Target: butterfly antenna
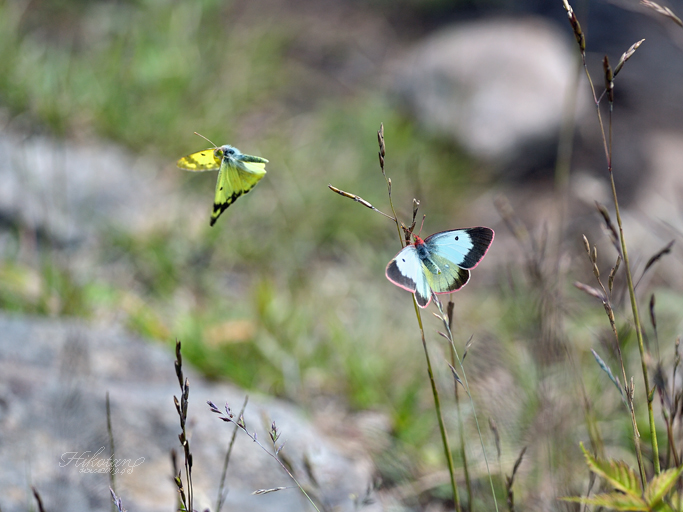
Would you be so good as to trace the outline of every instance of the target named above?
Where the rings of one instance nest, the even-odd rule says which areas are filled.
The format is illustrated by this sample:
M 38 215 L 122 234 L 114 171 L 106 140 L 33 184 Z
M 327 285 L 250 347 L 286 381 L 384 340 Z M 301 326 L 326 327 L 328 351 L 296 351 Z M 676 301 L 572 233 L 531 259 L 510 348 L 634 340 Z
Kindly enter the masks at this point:
M 194 134 L 199 136 L 206 140 L 216 148 L 218 147 L 211 141 L 211 140 L 199 133 L 195 131 Z
M 420 237 L 421 233 L 424 223 L 426 216 L 427 215 L 423 215 L 423 217 L 420 228 L 418 237 L 419 235 Z

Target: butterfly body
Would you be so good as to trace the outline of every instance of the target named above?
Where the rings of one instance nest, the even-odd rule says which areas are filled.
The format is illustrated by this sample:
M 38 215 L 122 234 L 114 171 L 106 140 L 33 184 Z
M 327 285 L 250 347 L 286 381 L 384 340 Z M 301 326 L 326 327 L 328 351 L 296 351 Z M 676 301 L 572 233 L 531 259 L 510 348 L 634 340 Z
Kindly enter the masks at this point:
M 470 275 L 469 270 L 476 267 L 488 250 L 494 237 L 494 231 L 486 226 L 438 232 L 424 239 L 413 234 L 414 242 L 406 246 L 387 264 L 386 277 L 396 285 L 413 293 L 419 306 L 423 308 L 430 304 L 432 293 L 441 294 L 459 290 L 469 281 Z
M 238 197 L 249 192 L 266 174 L 265 165 L 269 160 L 260 157 L 242 154 L 238 149 L 230 145 L 222 146 L 193 153 L 178 160 L 177 166 L 182 169 L 190 171 L 199 172 L 215 170 L 219 170 L 216 186 L 214 202 L 210 225 L 213 226 L 222 212 L 230 206 Z

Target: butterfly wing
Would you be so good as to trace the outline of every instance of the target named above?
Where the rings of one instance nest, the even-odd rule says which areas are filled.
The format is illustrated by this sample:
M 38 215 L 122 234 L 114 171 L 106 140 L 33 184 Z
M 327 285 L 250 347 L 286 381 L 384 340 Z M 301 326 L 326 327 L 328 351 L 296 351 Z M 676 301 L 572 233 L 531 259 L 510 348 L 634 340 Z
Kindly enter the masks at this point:
M 216 187 L 213 211 L 209 225 L 213 226 L 222 212 L 230 206 L 238 197 L 249 192 L 266 174 L 265 165 L 269 160 L 258 157 L 240 154 L 233 158 L 224 158 L 220 168 Z
M 420 260 L 417 251 L 413 245 L 408 245 L 397 254 L 395 258 L 391 260 L 387 266 L 385 274 L 388 279 L 399 287 L 414 293 L 419 306 L 423 308 L 427 306 L 431 299 L 431 291 L 423 270 L 424 266 Z
M 471 269 L 477 266 L 488 250 L 494 237 L 494 231 L 486 227 L 475 227 L 469 228 L 439 232 L 427 237 L 424 242 L 429 253 L 434 257 L 441 257 L 464 269 Z
M 214 149 L 207 149 L 186 156 L 178 160 L 177 167 L 189 171 L 200 172 L 205 171 L 216 170 L 220 168 L 222 159 L 220 155 L 215 153 Z
M 424 240 L 424 250 L 419 253 L 414 245 L 409 245 L 399 252 L 395 258 L 390 261 L 386 269 L 386 277 L 398 286 L 414 293 L 418 306 L 425 308 L 431 301 L 432 292 L 438 294 L 448 293 L 459 290 L 469 281 L 470 275 L 469 269 L 476 267 L 488 250 L 494 237 L 494 231 L 485 227 L 476 227 L 442 232 L 431 235 Z

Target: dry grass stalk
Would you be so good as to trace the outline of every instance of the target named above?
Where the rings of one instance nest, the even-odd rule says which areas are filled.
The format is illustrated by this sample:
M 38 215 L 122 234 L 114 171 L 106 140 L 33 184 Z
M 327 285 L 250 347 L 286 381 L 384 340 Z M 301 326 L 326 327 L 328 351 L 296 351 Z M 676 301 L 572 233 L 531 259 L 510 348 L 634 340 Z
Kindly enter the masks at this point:
M 622 372 L 624 382 L 623 393 L 620 383 L 613 375 L 607 364 L 600 358 L 596 352 L 592 351 L 597 362 L 619 389 L 623 400 L 625 395 L 625 402 L 631 417 L 634 445 L 640 473 L 641 481 L 644 488 L 646 481 L 639 439 L 639 435 L 635 413 L 633 386 L 632 380 L 630 389 L 627 385 L 627 378 L 613 309 L 609 295 L 601 280 L 597 262 L 597 247 L 592 249 L 588 240 L 584 235 L 584 245 L 588 256 L 593 266 L 593 271 L 600 290 L 581 283 L 575 283 L 576 287 L 588 294 L 601 300 L 610 324 L 614 338 L 615 346 Z M 617 263 L 610 274 L 610 282 L 609 286 L 611 294 L 611 284 L 619 262 L 618 258 Z
M 517 459 L 514 464 L 512 472 L 510 476 L 506 476 L 505 482 L 507 502 L 509 512 L 515 512 L 514 499 L 513 487 L 514 481 L 515 476 L 519 467 L 520 466 L 527 448 L 526 445 L 520 453 Z
M 319 506 L 325 510 L 322 506 L 322 501 L 318 499 L 314 499 L 311 490 L 305 490 L 303 486 L 296 477 L 294 473 L 293 465 L 286 460 L 281 452 L 284 447 L 284 443 L 277 445 L 281 434 L 273 420 L 268 433 L 273 447 L 273 451 L 268 450 L 259 440 L 256 432 L 249 431 L 242 412 L 236 417 L 227 403 L 223 412 L 211 401 L 206 401 L 212 412 L 219 415 L 219 419 L 227 423 L 231 423 L 243 432 L 269 456 L 276 461 L 292 480 L 314 508 L 317 512 L 321 512 Z M 266 490 L 262 489 L 254 492 L 253 494 L 264 494 L 281 490 L 286 489 L 285 487 L 279 487 Z
M 597 95 L 594 84 L 586 63 L 585 39 L 579 39 L 577 35 L 578 22 L 574 18 L 574 14 L 567 0 L 563 0 L 572 26 L 579 45 L 585 71 L 594 101 L 605 154 L 615 210 L 622 256 L 623 258 L 636 335 L 639 349 L 644 386 L 648 410 L 648 414 L 652 451 L 652 457 L 655 474 L 659 475 L 661 471 L 659 457 L 659 453 L 654 416 L 647 364 L 647 357 L 644 344 L 643 334 L 633 280 L 623 228 L 613 171 L 612 162 L 612 103 L 610 103 L 608 131 L 605 127 L 600 108 L 600 100 Z M 641 479 L 645 483 L 642 465 L 640 465 Z M 634 432 L 636 432 L 635 417 L 634 420 Z
M 176 355 L 175 368 L 176 374 L 181 390 L 181 398 L 174 397 L 174 402 L 180 421 L 181 432 L 178 437 L 183 449 L 185 473 L 187 488 L 187 492 L 184 488 L 181 477 L 181 472 L 177 470 L 174 456 L 174 478 L 178 491 L 180 500 L 184 511 L 193 512 L 193 492 L 192 475 L 193 457 L 190 448 L 189 440 L 186 429 L 187 421 L 187 415 L 189 403 L 189 380 L 184 377 L 182 369 L 181 343 L 178 339 L 176 342 Z
M 641 0 L 641 4 L 670 19 L 678 25 L 683 28 L 683 20 L 676 16 L 670 8 L 660 5 L 650 0 Z

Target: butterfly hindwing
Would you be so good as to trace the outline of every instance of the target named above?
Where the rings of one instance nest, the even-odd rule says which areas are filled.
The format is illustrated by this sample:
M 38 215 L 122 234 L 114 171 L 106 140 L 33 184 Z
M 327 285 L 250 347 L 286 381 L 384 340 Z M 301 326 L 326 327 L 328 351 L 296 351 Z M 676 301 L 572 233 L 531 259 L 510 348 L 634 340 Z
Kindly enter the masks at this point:
M 216 189 L 213 210 L 210 223 L 212 227 L 220 215 L 226 209 L 240 196 L 249 192 L 266 174 L 265 165 L 269 160 L 249 155 L 243 155 L 239 154 L 234 157 L 224 157 L 219 172 Z
M 449 260 L 437 254 L 430 254 L 431 263 L 438 269 L 437 272 L 430 271 L 424 263 L 423 264 L 426 281 L 433 292 L 439 294 L 456 291 L 463 287 L 469 280 L 470 274 L 469 270 L 460 267 Z
M 418 283 L 418 286 L 415 291 L 415 298 L 418 304 L 421 308 L 425 308 L 429 304 L 431 300 L 432 292 L 429 284 L 425 274 L 424 273 L 420 273 L 421 278 Z
M 424 241 L 426 247 L 430 253 L 446 258 L 460 267 L 466 269 L 471 269 L 477 266 L 488 250 L 492 242 L 495 233 L 490 228 L 482 227 L 469 228 L 440 232 L 427 237 Z

